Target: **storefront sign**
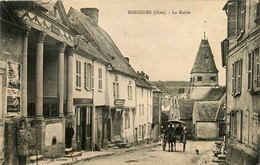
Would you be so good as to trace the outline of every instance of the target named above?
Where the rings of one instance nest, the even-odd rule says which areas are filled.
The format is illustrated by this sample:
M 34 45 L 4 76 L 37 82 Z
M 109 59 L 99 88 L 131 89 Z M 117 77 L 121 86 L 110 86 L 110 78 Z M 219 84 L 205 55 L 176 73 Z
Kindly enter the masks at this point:
M 116 106 L 123 106 L 125 102 L 125 99 L 115 99 L 114 104 Z
M 16 112 L 20 111 L 20 64 L 15 63 L 10 61 L 8 61 L 7 64 L 7 111 L 10 112 Z
M 73 101 L 73 105 L 93 105 L 93 99 L 83 98 L 74 98 Z

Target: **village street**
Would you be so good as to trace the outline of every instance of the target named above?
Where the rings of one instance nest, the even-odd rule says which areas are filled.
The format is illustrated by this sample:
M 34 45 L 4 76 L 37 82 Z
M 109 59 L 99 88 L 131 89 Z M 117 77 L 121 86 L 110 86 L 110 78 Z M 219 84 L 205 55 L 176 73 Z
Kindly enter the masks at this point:
M 92 160 L 79 162 L 78 164 L 85 165 L 85 164 L 106 165 L 110 164 L 117 165 L 123 165 L 123 164 L 127 165 L 131 164 L 132 165 L 142 165 L 146 164 L 157 165 L 165 165 L 174 164 L 178 165 L 205 164 L 210 164 L 212 163 L 208 154 L 212 152 L 212 148 L 214 147 L 214 142 L 212 141 L 188 141 L 186 149 L 186 152 L 181 152 L 182 150 L 182 144 L 178 143 L 177 143 L 176 147 L 178 151 L 174 152 L 163 151 L 161 146 L 157 146 L 153 148 L 151 148 L 140 150 L 134 151 L 130 153 L 120 154 L 116 154 L 112 156 L 104 157 Z M 199 155 L 196 154 L 195 149 L 199 149 Z

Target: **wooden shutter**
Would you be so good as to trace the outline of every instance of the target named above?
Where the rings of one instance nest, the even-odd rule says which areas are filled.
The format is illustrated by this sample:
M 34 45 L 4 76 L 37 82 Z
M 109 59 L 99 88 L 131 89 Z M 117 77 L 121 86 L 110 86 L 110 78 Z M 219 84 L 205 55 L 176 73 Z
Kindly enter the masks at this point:
M 91 67 L 92 65 L 91 70 L 91 77 L 90 75 L 91 79 L 91 87 L 93 90 L 94 86 L 94 65 L 92 63 Z
M 254 91 L 259 91 L 260 89 L 260 75 L 259 71 L 260 73 L 259 68 L 259 48 L 257 48 L 255 49 L 253 55 L 254 53 L 254 65 L 253 69 L 254 67 L 253 74 L 253 83 Z
M 235 84 L 236 86 L 235 81 L 235 63 L 233 63 L 232 66 L 232 95 L 236 94 L 235 93 Z
M 242 83 L 242 60 L 241 58 L 238 62 L 237 66 L 238 65 L 237 69 L 238 68 L 237 70 L 238 74 L 238 81 L 237 79 L 238 86 L 237 93 L 240 94 L 241 93 Z
M 232 37 L 236 36 L 237 18 L 237 5 L 234 1 L 233 3 L 229 3 L 228 6 L 228 37 Z
M 248 81 L 248 91 L 252 91 L 252 65 L 253 61 L 252 60 L 252 55 L 253 57 L 252 51 L 248 53 L 248 56 L 247 61 L 248 59 L 247 64 L 248 66 L 247 67 Z

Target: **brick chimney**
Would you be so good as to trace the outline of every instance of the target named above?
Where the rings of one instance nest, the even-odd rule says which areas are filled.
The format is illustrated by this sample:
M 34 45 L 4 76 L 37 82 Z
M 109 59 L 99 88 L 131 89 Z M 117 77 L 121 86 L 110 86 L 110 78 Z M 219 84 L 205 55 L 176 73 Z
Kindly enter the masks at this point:
M 149 77 L 147 73 L 145 76 L 146 80 L 150 81 L 149 80 Z
M 97 25 L 98 27 L 98 16 L 99 10 L 96 8 L 82 8 L 80 9 L 83 14 L 89 17 L 96 27 Z
M 142 78 L 145 79 L 145 73 L 143 71 L 139 72 L 138 70 L 137 74 Z

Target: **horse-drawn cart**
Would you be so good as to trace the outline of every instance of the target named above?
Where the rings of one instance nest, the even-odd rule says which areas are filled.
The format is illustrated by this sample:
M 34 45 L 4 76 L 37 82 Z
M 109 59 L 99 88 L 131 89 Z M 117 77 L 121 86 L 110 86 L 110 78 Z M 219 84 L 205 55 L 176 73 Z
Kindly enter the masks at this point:
M 173 151 L 173 144 L 174 142 L 175 152 L 176 150 L 176 143 L 178 142 L 183 144 L 183 152 L 185 152 L 186 143 L 186 124 L 183 122 L 174 120 L 170 120 L 169 122 L 168 120 L 164 128 L 163 139 L 162 143 L 163 151 L 165 151 L 166 147 L 166 143 L 168 143 L 168 152 Z

